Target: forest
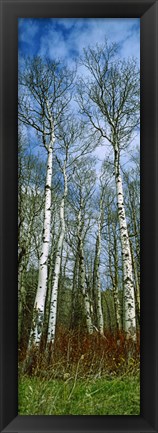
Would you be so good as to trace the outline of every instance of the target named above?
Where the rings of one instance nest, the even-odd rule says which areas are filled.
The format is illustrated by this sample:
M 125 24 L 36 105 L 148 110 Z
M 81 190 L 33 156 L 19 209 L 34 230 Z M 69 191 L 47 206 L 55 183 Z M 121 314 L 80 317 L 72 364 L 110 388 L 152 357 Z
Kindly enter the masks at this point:
M 139 377 L 140 295 L 140 200 L 139 109 L 140 72 L 135 58 L 119 59 L 119 45 L 106 41 L 102 44 L 85 48 L 78 62 L 71 68 L 60 59 L 54 60 L 40 56 L 26 56 L 19 70 L 18 135 L 18 340 L 19 362 L 19 413 L 23 415 L 39 414 L 54 415 L 80 414 L 119 415 L 139 415 Z

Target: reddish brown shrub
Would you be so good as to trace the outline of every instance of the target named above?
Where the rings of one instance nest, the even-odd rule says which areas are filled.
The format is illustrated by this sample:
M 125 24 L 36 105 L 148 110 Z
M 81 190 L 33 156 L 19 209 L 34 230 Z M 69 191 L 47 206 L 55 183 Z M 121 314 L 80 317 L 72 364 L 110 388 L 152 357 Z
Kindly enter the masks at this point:
M 26 373 L 30 375 L 37 375 L 48 376 L 62 379 L 72 377 L 76 374 L 76 368 L 79 377 L 84 377 L 89 375 L 96 376 L 108 375 L 108 376 L 134 372 L 139 369 L 139 358 L 140 348 L 139 335 L 137 335 L 137 341 L 135 342 L 131 339 L 127 339 L 124 332 L 117 332 L 115 335 L 108 331 L 104 336 L 99 335 L 97 332 L 92 335 L 75 330 L 76 331 L 71 331 L 58 327 L 56 338 L 51 358 L 49 358 L 48 348 L 44 353 L 38 353 L 37 348 L 32 347 L 27 357 L 27 363 L 25 359 Z

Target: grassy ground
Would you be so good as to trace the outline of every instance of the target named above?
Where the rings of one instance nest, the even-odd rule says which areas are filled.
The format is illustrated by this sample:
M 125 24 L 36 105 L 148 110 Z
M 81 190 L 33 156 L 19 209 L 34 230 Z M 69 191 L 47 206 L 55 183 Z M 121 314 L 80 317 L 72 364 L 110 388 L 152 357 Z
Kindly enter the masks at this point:
M 87 379 L 65 378 L 65 380 L 49 379 L 42 379 L 37 377 L 31 378 L 24 376 L 20 377 L 19 382 L 19 415 L 140 415 L 140 385 L 139 376 L 127 376 L 123 375 L 122 377 L 108 378 L 91 378 Z

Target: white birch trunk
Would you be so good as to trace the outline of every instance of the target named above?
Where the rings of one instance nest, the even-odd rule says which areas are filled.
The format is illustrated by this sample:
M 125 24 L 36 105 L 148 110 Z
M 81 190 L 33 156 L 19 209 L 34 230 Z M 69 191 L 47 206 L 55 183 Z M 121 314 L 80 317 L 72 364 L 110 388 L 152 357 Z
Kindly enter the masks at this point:
M 101 243 L 101 220 L 102 208 L 100 211 L 100 216 L 98 226 L 98 231 L 96 243 L 96 249 L 94 267 L 94 292 L 96 299 L 96 304 L 97 322 L 99 333 L 103 335 L 104 333 L 104 324 L 102 308 L 101 301 L 101 291 L 100 280 L 99 267 L 100 263 Z M 102 206 L 102 201 L 101 204 Z
M 76 323 L 75 322 L 76 317 L 75 317 L 77 301 L 78 301 L 78 270 L 79 264 L 78 251 L 77 249 L 76 256 L 73 271 L 73 276 L 72 293 L 71 311 L 71 326 L 72 330 L 74 328 Z
M 67 178 L 65 166 L 63 170 L 64 180 L 64 193 L 60 206 L 60 233 L 57 248 L 56 258 L 55 263 L 53 280 L 52 287 L 52 293 L 50 307 L 49 325 L 48 329 L 48 333 L 47 342 L 53 344 L 55 339 L 56 326 L 57 312 L 57 308 L 58 290 L 59 280 L 61 261 L 62 251 L 65 233 L 65 218 L 64 214 L 65 210 L 65 199 L 67 195 Z
M 79 246 L 79 250 L 80 270 L 80 279 L 79 277 L 80 283 L 80 287 L 83 297 L 84 301 L 84 305 L 86 318 L 86 322 L 88 333 L 91 334 L 93 333 L 93 328 L 91 316 L 91 309 L 89 295 L 85 285 L 85 271 L 84 256 L 83 249 L 82 230 L 82 225 L 81 208 L 78 215 L 78 228 Z
M 115 175 L 117 195 L 118 214 L 120 229 L 121 244 L 122 248 L 123 268 L 124 297 L 124 315 L 125 325 L 124 323 L 126 334 L 135 338 L 136 334 L 136 318 L 135 303 L 134 284 L 133 277 L 132 262 L 128 232 L 125 211 L 124 204 L 123 189 L 122 180 L 120 172 L 119 157 L 119 149 L 116 143 L 114 148 L 115 154 Z
M 88 293 L 85 286 L 85 268 L 83 254 L 83 245 L 81 240 L 80 250 L 81 256 L 81 263 L 80 261 L 81 269 L 81 289 L 84 299 L 84 303 L 86 318 L 87 329 L 89 334 L 92 334 L 93 332 L 93 327 L 91 318 L 91 314 L 90 301 Z
M 116 226 L 114 226 L 113 230 L 115 230 L 114 237 L 114 249 L 115 253 L 114 260 L 114 264 L 115 272 L 113 286 L 113 293 L 115 309 L 116 316 L 117 328 L 119 330 L 121 330 L 122 326 L 121 319 L 121 309 L 119 297 L 118 284 L 118 252 L 117 245 L 116 230 Z
M 114 282 L 113 284 L 113 292 L 114 304 L 116 319 L 117 329 L 120 330 L 121 330 L 121 321 L 120 308 L 120 304 L 118 296 L 119 296 L 118 293 L 118 288 L 115 284 Z
M 135 279 L 135 300 L 136 306 L 137 318 L 139 325 L 140 323 L 140 290 L 138 274 L 136 259 L 135 260 L 133 248 L 132 241 L 130 241 L 131 254 L 132 258 L 133 267 Z
M 108 220 L 108 225 L 109 245 L 109 267 L 110 275 L 112 283 L 112 289 L 114 302 L 114 306 L 116 319 L 117 330 L 121 330 L 122 326 L 121 325 L 121 310 L 119 298 L 118 287 L 118 259 L 117 248 L 116 229 L 116 225 L 112 223 L 112 222 L 109 217 Z M 114 274 L 112 269 L 111 252 L 111 240 L 110 227 L 110 223 L 113 227 L 113 230 L 114 242 L 113 246 L 114 250 Z
M 18 340 L 20 343 L 21 336 L 21 332 L 23 316 L 23 309 L 25 305 L 26 301 L 26 280 L 25 282 L 26 277 L 27 265 L 28 267 L 30 249 L 32 233 L 32 229 L 34 217 L 34 206 L 32 210 L 31 208 L 30 220 L 28 225 L 27 234 L 27 239 L 25 239 L 25 253 L 21 261 L 18 272 Z M 23 239 L 23 237 L 24 227 L 21 233 L 21 239 Z
M 47 149 L 48 153 L 47 165 L 47 169 L 45 189 L 45 202 L 44 215 L 43 234 L 42 245 L 40 257 L 39 262 L 39 266 L 38 285 L 37 290 L 34 307 L 34 317 L 33 336 L 35 343 L 38 344 L 40 343 L 44 319 L 44 314 L 46 294 L 47 289 L 48 271 L 48 260 L 50 241 L 51 219 L 51 194 L 52 172 L 52 162 L 53 146 L 54 142 L 52 141 Z

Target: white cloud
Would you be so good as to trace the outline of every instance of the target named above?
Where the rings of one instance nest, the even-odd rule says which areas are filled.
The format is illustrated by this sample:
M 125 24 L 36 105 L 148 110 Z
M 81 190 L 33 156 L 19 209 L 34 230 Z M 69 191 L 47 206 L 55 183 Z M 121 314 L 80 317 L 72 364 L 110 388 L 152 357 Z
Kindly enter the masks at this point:
M 29 43 L 27 44 L 32 44 L 32 41 L 33 39 L 36 35 L 38 31 L 39 27 L 37 23 L 34 19 L 28 19 L 20 18 L 18 19 L 19 31 L 19 41 Z
M 64 58 L 67 52 L 67 45 L 65 40 L 61 31 L 57 31 L 53 29 L 51 29 L 48 33 L 48 34 L 41 37 L 41 46 L 39 51 L 39 55 L 44 56 L 46 55 L 52 59 L 57 58 L 57 59 L 62 58 Z
M 58 20 L 59 24 L 65 28 L 66 29 L 71 29 L 75 24 L 76 20 L 73 18 L 63 18 Z M 54 19 L 51 20 L 54 21 Z
M 73 66 L 75 58 L 77 58 L 83 53 L 83 48 L 87 48 L 89 45 L 94 47 L 96 43 L 103 44 L 106 37 L 111 42 L 115 42 L 120 44 L 119 58 L 127 58 L 133 56 L 137 58 L 139 63 L 140 53 L 139 24 L 139 19 L 123 18 L 114 19 L 94 18 L 95 19 L 87 18 L 62 18 L 58 19 L 54 18 L 45 20 L 45 22 L 41 19 L 23 19 L 19 19 L 19 41 L 30 43 L 30 54 L 38 31 L 40 30 L 39 43 L 39 47 L 37 54 L 43 56 L 47 56 L 51 59 L 60 59 L 65 61 L 69 67 Z M 105 147 L 107 152 L 109 152 L 109 146 L 98 146 L 94 153 L 98 159 L 98 167 L 100 167 L 105 155 Z M 80 66 L 77 73 L 83 76 L 87 73 L 84 66 Z M 74 111 L 76 110 L 76 104 L 74 101 L 72 104 Z M 126 164 L 127 155 L 123 157 Z
M 96 43 L 103 44 L 106 37 L 111 42 L 116 42 L 120 44 L 120 51 L 119 56 L 122 57 L 136 56 L 139 62 L 139 44 L 139 19 L 128 19 L 86 18 L 60 18 L 42 19 L 20 18 L 19 20 L 19 42 L 26 42 L 30 48 L 30 53 L 38 50 L 37 54 L 50 57 L 52 59 L 57 58 L 66 61 L 71 67 L 76 57 L 77 59 L 82 53 L 84 48 L 88 47 L 90 45 L 94 47 Z M 37 42 L 37 32 L 39 32 L 38 45 Z
M 133 55 L 139 58 L 139 37 L 137 29 L 134 28 L 135 19 L 105 19 L 101 18 L 93 19 L 86 18 L 82 19 L 69 19 L 57 19 L 53 18 L 48 28 L 48 32 L 41 37 L 41 45 L 39 54 L 43 55 L 47 54 L 51 58 L 60 57 L 65 60 L 70 61 L 82 53 L 83 49 L 90 45 L 93 46 L 97 43 L 104 43 L 105 37 L 107 37 L 109 41 L 117 42 L 121 44 L 121 48 L 120 53 L 121 57 L 127 57 Z

